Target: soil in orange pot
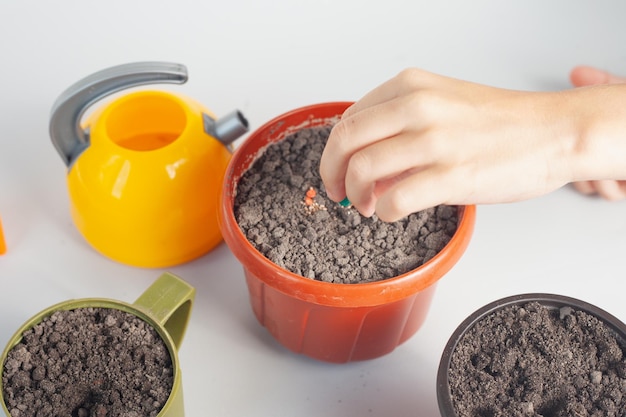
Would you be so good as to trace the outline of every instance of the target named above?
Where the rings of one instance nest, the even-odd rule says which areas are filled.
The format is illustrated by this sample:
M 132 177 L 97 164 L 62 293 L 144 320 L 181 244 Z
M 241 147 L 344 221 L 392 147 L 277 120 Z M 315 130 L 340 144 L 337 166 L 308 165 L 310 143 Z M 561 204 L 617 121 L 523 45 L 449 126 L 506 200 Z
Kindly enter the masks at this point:
M 267 147 L 238 181 L 234 206 L 234 212 L 239 227 L 253 246 L 267 258 L 282 268 L 305 277 L 322 281 L 348 284 L 378 281 L 400 275 L 418 267 L 436 255 L 449 241 L 458 227 L 457 206 L 440 206 L 415 213 L 394 223 L 382 222 L 375 215 L 367 219 L 351 207 L 343 207 L 327 198 L 319 173 L 319 163 L 331 126 L 302 129 Z

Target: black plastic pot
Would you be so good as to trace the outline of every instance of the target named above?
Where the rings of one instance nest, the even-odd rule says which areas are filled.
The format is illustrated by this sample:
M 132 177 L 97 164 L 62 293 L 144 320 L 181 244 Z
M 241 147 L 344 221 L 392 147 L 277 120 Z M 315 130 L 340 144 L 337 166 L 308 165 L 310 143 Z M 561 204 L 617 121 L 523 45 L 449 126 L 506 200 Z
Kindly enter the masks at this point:
M 529 293 L 503 298 L 490 303 L 477 310 L 468 317 L 456 328 L 445 347 L 439 365 L 437 377 L 437 396 L 439 408 L 442 417 L 458 417 L 453 405 L 453 401 L 449 386 L 449 369 L 453 355 L 457 346 L 464 334 L 483 318 L 498 310 L 514 305 L 524 305 L 530 302 L 537 302 L 546 307 L 556 309 L 560 309 L 564 307 L 570 307 L 574 310 L 582 311 L 595 317 L 606 324 L 614 333 L 621 346 L 626 346 L 626 324 L 607 312 L 593 305 L 581 300 L 565 296 L 543 293 Z

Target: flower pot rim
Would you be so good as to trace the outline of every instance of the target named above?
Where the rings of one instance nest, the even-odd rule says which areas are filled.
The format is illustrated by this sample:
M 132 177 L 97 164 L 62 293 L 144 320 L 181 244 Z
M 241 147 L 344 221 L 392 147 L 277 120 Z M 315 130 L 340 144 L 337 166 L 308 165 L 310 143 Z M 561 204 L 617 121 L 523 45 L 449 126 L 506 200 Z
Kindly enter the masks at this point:
M 235 176 L 235 167 L 243 166 L 242 172 L 248 169 L 256 158 L 266 146 L 282 139 L 291 133 L 302 128 L 325 125 L 329 119 L 336 119 L 352 102 L 328 102 L 304 106 L 279 115 L 257 129 L 238 147 L 227 168 L 221 195 L 220 208 L 220 226 L 225 241 L 239 261 L 256 276 L 266 284 L 288 295 L 317 304 L 351 307 L 370 306 L 384 304 L 405 298 L 434 284 L 456 264 L 468 245 L 474 228 L 476 209 L 475 205 L 459 206 L 459 223 L 453 236 L 443 249 L 422 265 L 408 272 L 396 277 L 374 282 L 347 284 L 330 283 L 304 277 L 280 267 L 268 259 L 250 243 L 239 227 L 234 216 L 233 204 L 237 182 L 239 178 Z M 283 129 L 292 117 L 304 122 L 291 126 L 275 137 L 269 138 L 276 130 Z M 255 142 L 262 142 L 260 147 L 255 147 Z M 267 269 L 271 270 L 272 274 L 262 273 Z
M 451 359 L 458 343 L 461 339 L 474 325 L 485 317 L 497 311 L 510 306 L 526 304 L 530 302 L 537 302 L 546 307 L 555 309 L 565 307 L 571 307 L 575 310 L 582 311 L 595 317 L 607 325 L 622 343 L 626 343 L 626 324 L 613 315 L 602 308 L 580 299 L 558 294 L 539 292 L 535 293 L 526 293 L 503 297 L 487 304 L 476 310 L 458 325 L 445 345 L 439 365 L 436 380 L 437 400 L 442 417 L 457 417 L 449 390 L 448 371 Z

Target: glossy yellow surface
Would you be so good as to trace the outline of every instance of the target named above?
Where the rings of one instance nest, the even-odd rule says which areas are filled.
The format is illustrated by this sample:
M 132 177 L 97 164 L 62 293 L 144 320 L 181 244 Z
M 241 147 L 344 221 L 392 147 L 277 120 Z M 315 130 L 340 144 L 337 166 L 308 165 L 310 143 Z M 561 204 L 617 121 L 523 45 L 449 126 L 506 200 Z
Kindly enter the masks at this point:
M 217 221 L 217 205 L 223 176 L 231 156 L 230 152 L 221 142 L 205 133 L 203 128 L 202 113 L 214 116 L 199 104 L 187 98 L 160 91 L 139 91 L 121 97 L 97 110 L 87 119 L 85 127 L 90 130 L 90 145 L 75 161 L 68 172 L 68 186 L 73 220 L 85 238 L 96 250 L 116 261 L 138 267 L 165 267 L 187 262 L 208 252 L 222 240 Z

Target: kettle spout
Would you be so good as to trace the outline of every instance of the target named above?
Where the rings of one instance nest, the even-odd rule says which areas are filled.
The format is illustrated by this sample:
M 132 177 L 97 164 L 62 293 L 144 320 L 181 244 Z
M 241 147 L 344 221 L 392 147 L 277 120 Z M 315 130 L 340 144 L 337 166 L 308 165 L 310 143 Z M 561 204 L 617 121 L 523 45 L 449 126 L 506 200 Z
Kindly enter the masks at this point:
M 225 145 L 229 145 L 248 131 L 249 125 L 248 121 L 239 110 L 235 110 L 227 115 L 217 120 L 206 114 L 203 114 L 204 129 L 206 133 L 214 137 Z

